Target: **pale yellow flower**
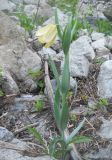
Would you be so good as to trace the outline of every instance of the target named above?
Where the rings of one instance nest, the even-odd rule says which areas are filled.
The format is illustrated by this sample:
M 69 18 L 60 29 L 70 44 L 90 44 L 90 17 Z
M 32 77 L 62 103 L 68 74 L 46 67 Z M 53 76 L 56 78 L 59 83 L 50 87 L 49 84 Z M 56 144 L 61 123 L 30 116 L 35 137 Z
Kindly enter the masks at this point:
M 53 44 L 56 38 L 57 32 L 57 28 L 55 24 L 48 24 L 47 26 L 43 27 L 36 32 L 36 36 L 37 36 L 40 43 L 45 44 L 45 47 L 48 48 Z

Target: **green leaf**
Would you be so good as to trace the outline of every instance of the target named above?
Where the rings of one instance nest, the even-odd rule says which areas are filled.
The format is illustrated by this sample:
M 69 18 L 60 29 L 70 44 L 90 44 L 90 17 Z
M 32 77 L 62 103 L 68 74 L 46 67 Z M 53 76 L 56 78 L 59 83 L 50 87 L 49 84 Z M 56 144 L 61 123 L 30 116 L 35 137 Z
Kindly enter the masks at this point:
M 56 68 L 54 61 L 53 62 L 50 56 L 49 57 L 49 62 L 52 69 L 54 75 L 57 83 L 57 87 L 60 88 L 60 84 L 59 75 Z
M 58 35 L 60 39 L 61 41 L 62 39 L 62 29 L 60 25 L 59 26 L 59 21 L 57 12 L 57 8 L 55 11 L 55 22 L 57 26 Z
M 67 55 L 68 54 L 71 42 L 71 36 L 72 24 L 70 23 L 68 23 L 64 30 L 62 41 L 62 47 L 65 55 Z
M 33 128 L 29 127 L 28 130 L 31 134 L 33 134 L 36 139 L 41 143 L 39 144 L 44 144 L 44 141 L 41 135 L 36 129 L 37 128 Z
M 84 120 L 81 122 L 79 124 L 77 128 L 73 130 L 73 131 L 69 136 L 66 141 L 68 145 L 73 139 L 74 139 L 76 135 L 83 126 L 85 122 L 85 117 Z
M 61 125 L 61 131 L 63 132 L 67 127 L 68 120 L 69 114 L 69 110 L 68 105 L 66 101 L 66 99 L 65 97 L 62 101 L 63 105 L 62 103 L 61 117 L 60 123 Z
M 107 98 L 102 98 L 101 100 L 100 98 L 98 105 L 103 106 L 108 106 L 109 103 Z
M 92 141 L 93 140 L 89 137 L 83 136 L 75 136 L 71 141 L 70 140 L 68 144 L 73 143 L 88 143 Z
M 0 97 L 3 97 L 5 94 L 1 89 L 0 92 Z
M 43 110 L 44 104 L 45 103 L 41 100 L 37 100 L 35 103 L 35 105 L 34 105 L 37 111 L 39 111 L 39 112 Z
M 43 71 L 40 71 L 36 70 L 34 71 L 30 69 L 28 71 L 28 75 L 29 75 L 33 78 L 37 78 L 41 76 L 43 73 Z
M 57 124 L 58 129 L 60 130 L 60 92 L 58 87 L 55 93 L 54 104 L 54 114 L 55 120 Z
M 78 22 L 76 18 L 75 21 L 73 19 L 72 22 L 73 24 L 71 34 L 71 42 L 72 42 L 75 34 L 77 30 L 76 29 L 77 24 Z
M 70 87 L 70 79 L 69 66 L 69 54 L 65 56 L 64 69 L 63 67 L 62 79 L 61 88 L 61 92 L 66 95 L 67 95 L 68 92 Z
M 65 154 L 67 150 L 67 146 L 65 142 L 62 138 L 63 137 L 56 137 L 52 140 L 51 141 L 49 145 L 49 154 L 53 157 L 61 159 L 59 158 L 61 157 L 63 157 L 61 156 Z

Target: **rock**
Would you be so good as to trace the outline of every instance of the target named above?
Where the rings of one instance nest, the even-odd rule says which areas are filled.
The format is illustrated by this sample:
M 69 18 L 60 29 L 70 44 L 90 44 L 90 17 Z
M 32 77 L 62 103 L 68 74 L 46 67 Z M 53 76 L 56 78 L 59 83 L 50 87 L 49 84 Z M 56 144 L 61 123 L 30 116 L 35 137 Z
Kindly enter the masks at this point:
M 112 21 L 112 0 L 111 2 L 106 4 L 104 11 L 104 15 L 110 20 Z
M 100 97 L 111 98 L 112 96 L 112 60 L 109 60 L 105 62 L 101 65 L 100 70 L 97 81 L 98 94 Z
M 23 0 L 9 0 L 12 2 L 16 4 L 23 4 Z
M 91 160 L 112 160 L 112 144 L 109 145 L 105 148 L 100 148 L 98 152 L 93 151 L 92 153 L 86 154 L 84 155 L 84 159 Z
M 56 57 L 56 53 L 53 49 L 49 48 L 47 48 L 43 47 L 41 51 L 37 52 L 39 53 L 39 56 L 40 54 L 42 58 L 43 57 L 44 59 L 44 57 L 48 58 L 49 56 L 53 59 L 57 58 Z
M 93 47 L 96 53 L 96 56 L 99 57 L 106 55 L 109 55 L 110 54 L 110 50 L 109 49 L 105 47 L 105 40 L 107 39 L 104 38 L 102 38 L 92 43 L 92 47 Z
M 88 30 L 86 29 L 81 29 L 79 32 L 79 36 L 89 36 Z
M 97 136 L 98 135 L 102 138 L 108 140 L 112 140 L 112 118 L 111 120 L 107 120 L 103 119 L 103 123 L 100 128 L 101 129 L 97 132 Z
M 3 160 L 10 160 L 8 159 L 13 160 L 50 160 L 52 159 L 48 156 L 43 156 L 33 157 L 29 156 L 31 157 L 24 155 L 20 154 L 18 151 L 11 149 L 1 149 L 0 147 L 0 159 Z M 11 144 L 16 145 L 14 146 L 18 148 L 18 146 L 20 150 L 21 148 L 23 150 L 28 148 L 26 147 L 29 147 L 27 143 L 25 142 L 23 142 L 17 139 L 13 139 L 11 143 Z
M 32 4 L 37 5 L 39 1 L 40 0 L 23 0 L 25 4 Z M 41 5 L 41 3 L 43 4 L 49 1 L 47 0 L 41 0 L 40 3 Z M 17 1 L 18 0 L 16 0 L 16 1 Z
M 21 22 L 20 21 L 18 17 L 16 16 L 10 16 L 11 19 L 17 23 Z
M 110 50 L 112 50 L 112 36 L 107 36 L 105 42 L 105 46 Z
M 97 49 L 105 46 L 105 38 L 101 38 L 92 43 L 92 47 L 95 49 Z
M 3 80 L 2 87 L 2 88 L 6 95 L 14 94 L 17 95 L 19 94 L 19 89 L 16 83 L 12 77 L 11 76 L 9 72 L 8 71 L 4 71 L 3 76 L 4 82 Z
M 88 36 L 82 36 L 77 39 L 77 40 L 72 43 L 70 47 L 70 52 L 69 50 L 71 58 L 72 56 L 76 56 L 79 55 L 77 56 L 81 55 L 80 56 L 84 55 L 89 61 L 93 60 L 95 57 L 95 53 L 93 49 L 90 44 L 91 40 Z
M 92 41 L 96 41 L 102 38 L 104 38 L 105 34 L 104 36 L 104 33 L 99 33 L 94 31 L 94 33 L 93 31 L 91 35 Z
M 52 9 L 47 3 L 43 3 L 41 4 L 40 2 L 39 10 L 36 5 L 32 4 L 25 5 L 24 10 L 24 11 L 26 14 L 26 15 L 30 17 L 36 15 L 38 9 L 38 16 L 39 14 L 42 18 L 43 17 L 47 18 L 51 16 L 53 12 L 52 13 Z
M 19 25 L 17 25 L 17 29 L 20 34 L 21 34 L 24 39 L 27 39 L 29 36 L 29 34 L 26 30 L 25 32 L 25 28 L 24 28 Z
M 59 24 L 64 28 L 68 21 L 68 16 L 62 12 L 62 11 L 58 9 L 57 12 L 59 20 Z M 54 24 L 55 24 L 55 16 L 53 16 L 50 18 L 46 21 L 45 21 L 43 25 Z
M 3 141 L 11 141 L 13 139 L 14 135 L 13 136 L 12 132 L 8 131 L 6 128 L 2 127 L 0 127 L 0 140 Z
M 36 82 L 33 81 L 32 76 L 31 78 L 28 74 L 29 69 L 33 71 L 34 70 L 39 71 L 41 68 L 41 60 L 39 56 L 34 52 L 33 52 L 29 49 L 28 49 L 25 41 L 21 34 L 18 30 L 15 22 L 13 21 L 7 16 L 2 12 L 0 12 L 0 64 L 2 68 L 6 68 L 10 75 L 11 75 L 15 82 L 21 82 L 19 83 L 18 84 L 23 87 L 21 87 L 21 91 L 25 90 L 30 91 L 34 90 L 34 87 L 36 90 Z M 29 82 L 30 80 L 30 84 Z
M 36 14 L 37 10 L 37 6 L 35 5 L 29 4 L 31 5 L 25 5 L 24 10 L 24 11 L 26 14 L 26 15 L 30 17 Z
M 10 11 L 11 12 L 15 10 L 16 9 L 16 5 L 13 3 L 7 0 L 0 0 L 0 12 L 1 10 L 4 11 Z
M 89 42 L 90 42 L 90 38 L 87 36 L 83 36 L 79 38 L 71 44 L 69 52 L 70 54 L 70 70 L 71 76 L 76 77 L 86 77 L 88 76 L 89 68 L 89 61 L 90 61 L 95 58 L 95 53 Z
M 17 112 L 21 112 L 27 110 L 32 106 L 34 106 L 35 102 L 38 100 L 43 100 L 44 101 L 45 100 L 45 96 L 37 95 L 39 96 L 27 95 L 21 95 L 21 97 L 17 98 L 16 97 L 13 101 L 13 105 L 10 106 L 10 111 L 16 114 Z M 33 110 L 33 107 L 32 108 Z M 35 110 L 35 107 L 34 108 Z
M 70 73 L 72 77 L 87 77 L 89 72 L 89 68 L 90 64 L 88 60 L 87 61 L 87 57 L 86 59 L 85 56 L 81 55 L 83 56 L 79 55 L 75 56 L 77 55 L 72 56 L 74 55 L 70 56 Z

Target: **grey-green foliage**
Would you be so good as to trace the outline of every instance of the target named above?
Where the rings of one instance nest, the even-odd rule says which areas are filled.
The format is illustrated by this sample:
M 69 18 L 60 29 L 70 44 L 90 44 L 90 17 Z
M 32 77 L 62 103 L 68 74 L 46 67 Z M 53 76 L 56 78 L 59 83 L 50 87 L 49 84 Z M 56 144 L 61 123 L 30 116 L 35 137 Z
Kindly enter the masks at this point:
M 62 10 L 64 10 L 66 12 L 70 12 L 75 13 L 77 4 L 79 0 L 49 0 L 50 5 L 55 6 L 56 6 Z
M 55 15 L 55 16 L 57 27 L 59 37 L 62 43 L 62 47 L 64 54 L 65 58 L 64 59 L 64 64 L 62 74 L 62 78 L 60 81 L 59 76 L 56 67 L 54 63 L 50 58 L 49 62 L 56 80 L 57 82 L 57 87 L 54 98 L 54 117 L 58 128 L 60 132 L 60 136 L 54 138 L 51 142 L 49 146 L 49 151 L 50 155 L 56 158 L 60 158 L 58 157 L 59 155 L 62 160 L 66 160 L 67 156 L 67 154 L 70 150 L 70 145 L 71 143 L 76 141 L 77 143 L 80 142 L 85 142 L 90 141 L 90 138 L 85 137 L 81 137 L 83 136 L 77 138 L 76 135 L 82 127 L 84 125 L 85 119 L 79 124 L 77 128 L 73 130 L 69 137 L 65 137 L 65 136 L 64 132 L 66 131 L 69 118 L 69 106 L 68 102 L 67 97 L 69 90 L 70 81 L 69 62 L 69 51 L 70 45 L 73 39 L 76 28 L 76 24 L 78 23 L 73 23 L 73 17 L 70 18 L 70 20 L 63 31 L 62 27 L 61 29 L 58 19 L 57 11 Z M 77 22 L 77 21 L 78 20 L 74 21 Z
M 97 30 L 96 28 L 97 31 L 105 34 L 106 35 L 112 35 L 112 22 L 108 21 L 109 20 L 100 19 L 98 20 L 96 20 L 96 24 Z
M 43 16 L 38 15 L 38 11 L 37 9 L 37 13 L 33 14 L 30 18 L 24 11 L 24 7 L 22 4 L 20 7 L 19 5 L 15 14 L 19 19 L 20 20 L 20 24 L 25 30 L 29 32 L 36 28 L 36 26 L 41 25 L 42 25 L 42 24 L 46 19 L 46 17 L 41 17 Z
M 103 98 L 99 99 L 99 100 L 97 104 L 98 107 L 108 106 L 109 104 L 108 99 L 106 98 Z
M 45 104 L 44 103 L 42 100 L 37 100 L 36 102 L 35 100 L 35 105 L 33 106 L 37 109 L 36 110 L 40 112 L 41 111 L 42 111 Z

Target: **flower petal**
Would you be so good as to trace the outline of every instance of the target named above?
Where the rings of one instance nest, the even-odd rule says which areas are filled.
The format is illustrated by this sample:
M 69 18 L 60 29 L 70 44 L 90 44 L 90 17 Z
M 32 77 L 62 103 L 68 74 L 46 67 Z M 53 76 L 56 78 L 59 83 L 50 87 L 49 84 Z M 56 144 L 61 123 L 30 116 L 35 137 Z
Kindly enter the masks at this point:
M 36 33 L 37 38 L 38 37 L 46 34 L 52 26 L 55 26 L 52 24 L 48 24 L 47 26 L 40 28 Z
M 48 48 L 51 46 L 52 46 L 52 45 L 54 42 L 56 38 L 56 36 L 52 39 L 53 40 L 48 43 L 46 43 L 45 47 Z

